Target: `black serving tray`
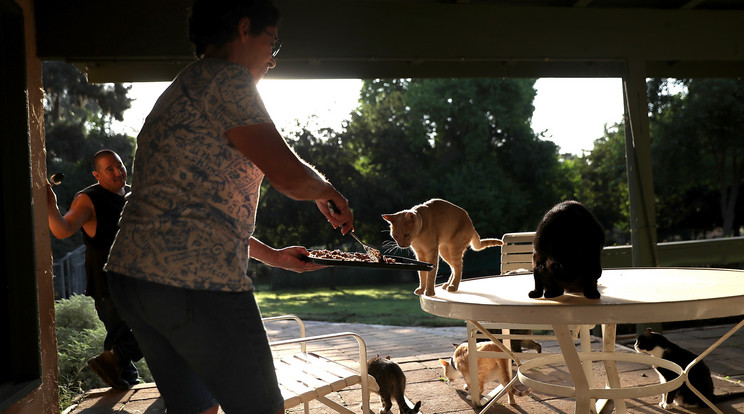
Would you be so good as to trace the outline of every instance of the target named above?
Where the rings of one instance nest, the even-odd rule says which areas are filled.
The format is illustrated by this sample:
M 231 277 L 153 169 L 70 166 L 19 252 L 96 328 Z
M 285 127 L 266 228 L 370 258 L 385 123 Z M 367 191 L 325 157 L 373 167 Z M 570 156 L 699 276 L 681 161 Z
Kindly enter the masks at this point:
M 404 257 L 383 255 L 383 257 L 391 258 L 395 259 L 396 263 L 367 262 L 319 258 L 306 256 L 306 260 L 314 263 L 331 266 L 344 266 L 351 267 L 374 268 L 396 270 L 404 269 L 409 270 L 417 270 L 428 271 L 433 270 L 434 265 L 429 263 L 417 261 L 409 258 Z

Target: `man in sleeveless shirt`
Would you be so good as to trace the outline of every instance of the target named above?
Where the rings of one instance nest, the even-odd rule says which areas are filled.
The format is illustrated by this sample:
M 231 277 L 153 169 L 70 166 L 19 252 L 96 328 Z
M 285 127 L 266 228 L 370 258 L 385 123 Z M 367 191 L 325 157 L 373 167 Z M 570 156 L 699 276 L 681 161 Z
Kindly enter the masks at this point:
M 88 366 L 105 382 L 115 389 L 128 389 L 139 382 L 137 370 L 133 362 L 143 358 L 139 347 L 128 325 L 120 318 L 109 293 L 104 266 L 108 257 L 109 251 L 118 230 L 118 221 L 125 202 L 125 195 L 129 193 L 130 187 L 126 184 L 127 172 L 118 154 L 110 150 L 102 150 L 95 154 L 93 161 L 94 167 L 93 175 L 98 182 L 78 192 L 66 214 L 62 216 L 57 205 L 56 195 L 48 182 L 48 217 L 50 229 L 54 236 L 61 239 L 69 237 L 82 228 L 83 239 L 86 247 L 85 264 L 87 278 L 86 293 L 94 299 L 97 312 L 107 331 L 104 341 L 104 352 L 88 360 Z

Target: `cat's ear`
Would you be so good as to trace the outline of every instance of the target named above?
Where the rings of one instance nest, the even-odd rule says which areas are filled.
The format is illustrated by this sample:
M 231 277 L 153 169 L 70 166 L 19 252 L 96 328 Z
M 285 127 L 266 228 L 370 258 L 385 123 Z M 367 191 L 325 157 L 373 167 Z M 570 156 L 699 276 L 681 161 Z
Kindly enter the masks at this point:
M 393 222 L 392 221 L 393 216 L 390 214 L 383 214 L 382 217 L 385 220 L 389 222 Z
M 391 359 L 389 355 L 385 357 L 387 358 L 385 359 L 390 360 Z
M 408 221 L 413 219 L 415 215 L 413 212 L 408 211 L 408 212 L 405 213 L 404 219 Z
M 645 331 L 644 335 L 647 336 L 651 336 L 652 332 L 652 329 L 650 328 L 646 328 Z
M 459 345 L 457 344 L 452 344 L 455 349 L 457 349 Z
M 439 360 L 440 364 L 444 367 L 447 367 L 449 364 L 450 363 L 446 360 L 440 358 Z

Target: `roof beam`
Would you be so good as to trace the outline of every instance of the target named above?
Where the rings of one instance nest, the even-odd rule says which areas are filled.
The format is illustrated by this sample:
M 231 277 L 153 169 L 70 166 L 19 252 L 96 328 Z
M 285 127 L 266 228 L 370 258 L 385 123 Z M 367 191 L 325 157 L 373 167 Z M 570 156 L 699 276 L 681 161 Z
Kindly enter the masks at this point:
M 744 11 L 577 7 L 502 6 L 494 2 L 387 1 L 383 0 L 279 0 L 283 18 L 279 33 L 284 45 L 278 59 L 278 65 L 268 76 L 278 78 L 466 77 L 623 76 L 624 61 L 644 61 L 653 76 L 744 76 Z M 123 3 L 82 0 L 63 2 L 55 0 L 37 0 L 38 53 L 42 59 L 65 59 L 87 68 L 92 80 L 116 79 L 155 76 L 160 80 L 170 80 L 182 66 L 193 59 L 187 40 L 184 11 L 188 0 L 130 0 L 125 8 L 116 6 Z M 587 4 L 580 0 L 575 5 Z

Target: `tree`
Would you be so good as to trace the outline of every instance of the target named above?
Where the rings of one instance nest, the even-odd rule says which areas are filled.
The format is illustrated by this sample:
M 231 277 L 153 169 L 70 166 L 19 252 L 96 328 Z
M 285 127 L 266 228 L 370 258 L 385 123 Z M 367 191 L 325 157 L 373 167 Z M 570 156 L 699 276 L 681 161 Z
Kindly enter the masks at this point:
M 338 246 L 344 242 L 339 231 L 333 231 L 313 202 L 291 200 L 274 189 L 265 181 L 262 187 L 255 236 L 271 245 L 279 246 L 303 244 L 312 247 Z M 321 172 L 346 196 L 353 200 L 355 192 L 359 187 L 355 183 L 362 180 L 361 175 L 353 168 L 353 164 L 347 153 L 342 150 L 336 134 L 331 130 L 321 131 L 326 137 L 316 137 L 306 128 L 302 128 L 299 132 L 288 140 L 293 149 L 301 158 L 310 162 Z M 354 226 L 361 231 L 363 226 L 358 221 Z
M 72 65 L 64 62 L 56 61 L 45 61 L 42 66 L 45 97 L 45 123 L 46 127 L 53 126 L 60 121 L 91 122 L 97 125 L 101 120 L 105 121 L 111 118 L 122 121 L 124 112 L 130 107 L 132 99 L 127 96 L 130 87 L 126 87 L 121 84 L 89 84 L 85 76 Z
M 696 79 L 692 80 L 650 79 L 647 84 L 656 207 L 658 240 L 691 239 L 705 237 L 707 232 L 718 226 L 724 228 L 724 234 L 738 234 L 742 212 L 741 190 L 744 158 L 744 140 L 741 136 L 744 119 L 744 91 L 741 80 L 719 79 Z M 596 141 L 591 153 L 566 161 L 575 192 L 573 197 L 583 201 L 595 214 L 603 225 L 610 225 L 610 241 L 617 243 L 627 243 L 629 227 L 624 125 L 615 125 L 605 131 L 604 137 Z
M 703 157 L 715 173 L 712 177 L 708 176 L 704 177 L 711 187 L 717 188 L 720 196 L 719 204 L 724 235 L 738 234 L 738 228 L 734 229 L 737 202 L 744 178 L 744 79 L 697 79 L 688 83 L 687 110 L 688 115 L 685 119 L 690 127 L 690 132 L 698 138 Z
M 573 194 L 565 198 L 573 198 L 582 202 L 590 209 L 603 226 L 606 233 L 606 244 L 627 244 L 630 240 L 630 224 L 627 173 L 625 158 L 625 137 L 624 124 L 615 124 L 609 128 L 605 127 L 604 136 L 595 140 L 592 151 L 580 157 L 572 158 L 566 161 L 566 167 L 571 178 Z
M 481 235 L 492 237 L 511 231 L 534 229 L 545 211 L 559 201 L 570 182 L 562 177 L 565 171 L 559 160 L 555 143 L 541 140 L 531 129 L 530 120 L 533 110 L 534 80 L 522 79 L 383 79 L 364 81 L 359 106 L 342 132 L 326 131 L 319 138 L 305 129 L 287 140 L 297 153 L 320 170 L 350 199 L 355 215 L 355 228 L 367 242 L 381 246 L 389 237 L 386 224 L 379 215 L 399 211 L 436 197 L 446 199 L 466 208 Z M 267 243 L 280 245 L 301 243 L 333 247 L 354 242 L 330 230 L 312 203 L 299 203 L 287 199 L 266 186 L 262 195 L 256 235 Z
M 414 79 L 410 80 L 382 80 L 366 81 L 363 86 L 361 104 L 342 139 L 356 154 L 359 165 L 372 174 L 372 186 L 391 206 L 385 212 L 394 212 L 436 197 L 446 198 L 468 210 L 476 226 L 483 234 L 496 235 L 515 229 L 534 229 L 545 210 L 558 201 L 558 192 L 553 179 L 560 171 L 555 143 L 540 140 L 530 128 L 530 119 L 533 111 L 534 79 Z
M 744 79 L 704 79 L 678 80 L 660 79 L 649 82 L 651 101 L 654 167 L 656 187 L 662 201 L 660 206 L 662 221 L 659 225 L 669 228 L 679 226 L 693 229 L 692 236 L 717 226 L 722 227 L 724 235 L 738 235 L 742 212 L 737 219 L 737 209 L 741 210 L 740 192 L 744 183 L 744 107 Z

